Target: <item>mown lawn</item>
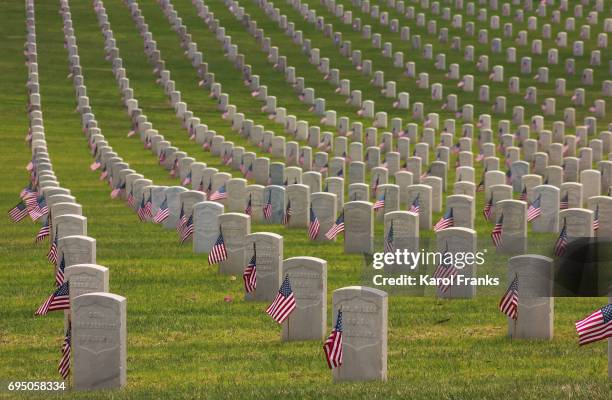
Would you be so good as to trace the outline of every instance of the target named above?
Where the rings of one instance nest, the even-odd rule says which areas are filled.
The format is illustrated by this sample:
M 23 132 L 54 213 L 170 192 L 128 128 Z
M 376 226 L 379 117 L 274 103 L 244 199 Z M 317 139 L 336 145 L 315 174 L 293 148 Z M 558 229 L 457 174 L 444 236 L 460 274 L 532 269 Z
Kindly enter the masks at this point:
M 555 338 L 550 342 L 508 340 L 505 317 L 497 311 L 497 301 L 505 288 L 490 289 L 472 300 L 441 301 L 431 297 L 392 296 L 389 301 L 388 382 L 332 384 L 319 341 L 281 343 L 279 327 L 263 312 L 267 304 L 243 302 L 241 278 L 223 276 L 207 264 L 205 256 L 193 254 L 189 246 L 178 246 L 176 234 L 151 224 L 142 224 L 120 201 L 109 201 L 109 187 L 88 170 L 91 160 L 75 109 L 74 94 L 68 73 L 58 1 L 39 1 L 36 6 L 40 79 L 45 127 L 50 155 L 60 183 L 72 191 L 88 220 L 88 234 L 97 239 L 97 261 L 110 269 L 111 291 L 128 298 L 128 386 L 121 391 L 65 394 L 70 398 L 264 398 L 371 398 L 452 399 L 547 398 L 602 399 L 610 397 L 611 386 L 607 378 L 607 345 L 601 342 L 579 349 L 572 323 L 604 304 L 605 299 L 555 299 Z M 52 268 L 45 259 L 46 246 L 32 243 L 39 226 L 28 222 L 13 224 L 4 218 L 0 238 L 0 350 L 0 380 L 59 380 L 56 370 L 64 320 L 59 313 L 34 318 L 34 311 L 52 289 Z M 90 1 L 71 1 L 71 9 L 90 103 L 107 140 L 132 168 L 158 184 L 176 184 L 138 140 L 125 138 L 130 126 L 108 63 L 104 58 L 102 37 Z M 27 129 L 22 46 L 25 39 L 23 1 L 3 3 L 0 69 L 4 72 L 0 81 L 3 184 L 0 188 L 2 206 L 6 211 L 16 203 L 18 193 L 28 180 L 24 167 L 31 156 L 23 140 Z M 198 160 L 231 172 L 187 139 L 162 90 L 156 85 L 143 52 L 143 44 L 127 10 L 120 0 L 104 2 L 131 84 L 143 110 L 160 133 Z M 232 132 L 205 91 L 197 87 L 197 79 L 163 13 L 154 1 L 139 4 L 185 102 L 208 126 L 240 146 L 247 143 Z M 259 111 L 261 104 L 253 100 L 211 32 L 205 27 L 188 0 L 174 0 L 174 4 L 223 88 L 240 112 L 278 134 L 285 134 Z M 284 257 L 311 255 L 328 260 L 328 302 L 334 289 L 361 283 L 363 261 L 359 256 L 343 254 L 342 243 L 309 243 L 304 230 L 289 230 L 284 227 L 254 224 L 251 231 L 272 231 L 284 235 Z M 207 2 L 269 90 L 289 112 L 315 125 L 317 119 L 298 101 L 277 71 L 271 70 L 258 46 L 219 0 Z M 301 53 L 252 1 L 242 4 L 308 82 L 327 102 L 328 107 L 356 116 Z M 341 69 L 343 77 L 357 74 L 322 35 L 307 26 L 290 6 L 279 0 L 277 6 Z M 490 225 L 479 215 L 484 201 L 480 193 L 476 204 L 479 247 L 490 249 Z M 364 98 L 380 99 L 375 89 L 367 85 L 368 78 L 355 76 L 354 87 L 364 91 Z M 503 258 L 491 256 L 485 269 L 505 277 Z M 324 13 L 322 5 L 311 4 L 340 30 L 339 22 Z M 359 35 L 342 28 L 356 46 Z M 0 397 L 15 398 L 15 394 L 0 391 Z M 376 225 L 377 238 L 382 236 L 382 226 Z M 226 295 L 234 297 L 231 303 L 223 301 Z M 448 182 L 455 181 L 452 167 Z M 37 397 L 29 392 L 23 398 Z

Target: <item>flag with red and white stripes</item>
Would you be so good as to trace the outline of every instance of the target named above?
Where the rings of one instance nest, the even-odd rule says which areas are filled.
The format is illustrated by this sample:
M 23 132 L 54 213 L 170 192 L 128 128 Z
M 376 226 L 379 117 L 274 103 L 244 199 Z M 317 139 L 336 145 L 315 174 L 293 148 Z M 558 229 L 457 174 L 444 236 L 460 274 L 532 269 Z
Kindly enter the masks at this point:
M 494 244 L 496 248 L 500 247 L 502 243 L 503 221 L 503 213 L 499 218 L 494 227 L 491 233 L 491 237 Z
M 566 220 L 564 220 L 564 223 L 558 238 L 555 244 L 554 253 L 555 256 L 563 256 L 565 253 L 567 248 L 568 242 L 567 228 L 566 224 Z
M 184 226 L 180 233 L 180 243 L 182 244 L 192 237 L 194 231 L 193 216 L 190 216 Z
M 284 213 L 283 216 L 282 224 L 284 225 L 288 225 L 290 221 L 293 211 L 291 207 L 291 203 L 289 199 Z
M 448 249 L 448 244 L 446 244 L 445 250 L 442 254 L 441 259 L 439 264 L 434 272 L 433 277 L 441 279 L 450 278 L 453 276 L 457 275 L 458 270 L 450 261 L 452 260 L 452 256 Z M 446 293 L 450 288 L 450 284 L 441 283 L 437 285 L 437 286 L 441 293 Z
M 506 315 L 510 318 L 516 320 L 518 315 L 518 292 L 519 288 L 518 281 L 518 275 L 513 280 L 505 293 L 502 297 L 500 301 L 499 306 L 500 311 Z
M 244 270 L 243 275 L 244 286 L 246 293 L 250 293 L 256 290 L 257 280 L 256 255 L 255 246 L 254 247 L 254 252 L 252 257 L 249 262 L 246 266 Z
M 58 241 L 57 228 L 56 228 L 54 237 L 52 242 L 51 242 L 49 250 L 47 254 L 47 258 L 54 266 L 57 262 L 58 254 Z
M 277 295 L 274 300 L 266 310 L 266 313 L 272 317 L 277 323 L 281 324 L 288 318 L 292 311 L 296 308 L 296 304 L 293 292 L 292 291 L 288 275 L 286 275 Z
M 49 237 L 51 228 L 49 224 L 49 218 L 47 218 L 37 234 L 35 239 L 37 243 L 42 241 L 48 237 Z
M 28 216 L 28 209 L 24 202 L 20 201 L 17 205 L 9 210 L 9 218 L 14 222 L 18 222 Z
M 320 228 L 320 223 L 316 215 L 312 206 L 311 204 L 310 211 L 310 220 L 309 224 L 308 235 L 310 240 L 316 240 L 319 234 Z
M 599 204 L 598 204 L 595 211 L 594 216 L 592 227 L 593 231 L 597 231 L 599 228 Z
M 220 232 L 218 238 L 210 252 L 208 256 L 208 261 L 210 265 L 219 263 L 227 259 L 227 251 L 222 232 Z
M 340 216 L 337 218 L 335 222 L 325 235 L 325 236 L 328 240 L 332 240 L 336 238 L 340 233 L 344 232 L 345 228 L 344 219 L 344 212 L 342 212 Z
M 454 226 L 454 221 L 453 210 L 451 207 L 441 218 L 435 225 L 433 229 L 435 233 L 440 231 L 448 228 Z
M 55 283 L 58 287 L 62 285 L 65 281 L 64 270 L 65 272 L 65 260 L 62 254 L 62 257 L 58 265 L 55 266 Z
M 170 213 L 167 202 L 167 198 L 166 197 L 160 206 L 160 207 L 153 218 L 153 222 L 159 224 L 166 220 L 169 217 Z
M 343 359 L 343 344 L 342 335 L 343 331 L 342 316 L 342 312 L 343 311 L 339 310 L 335 326 L 330 335 L 324 343 L 323 348 L 328 366 L 331 369 L 336 368 L 342 365 Z
M 58 367 L 58 371 L 65 381 L 68 377 L 70 372 L 71 358 L 71 326 L 69 323 L 61 349 L 62 355 Z
M 268 199 L 263 208 L 263 215 L 266 221 L 267 219 L 267 221 L 271 220 L 272 216 L 272 209 L 271 196 L 271 192 L 269 192 Z
M 483 209 L 483 214 L 486 220 L 489 221 L 493 213 L 493 201 L 492 196 L 488 199 L 490 200 L 487 200 Z
M 252 198 L 250 194 L 249 197 L 246 208 L 245 209 L 244 213 L 250 216 L 252 216 Z
M 583 345 L 612 337 L 612 304 L 609 304 L 594 312 L 585 318 L 575 323 L 576 328 L 579 338 L 579 344 Z
M 226 190 L 225 185 L 222 185 L 221 187 L 211 194 L 209 200 L 212 201 L 217 201 L 222 200 L 227 198 L 227 194 Z
M 64 310 L 70 308 L 69 289 L 69 282 L 65 282 L 50 295 L 40 306 L 35 313 L 35 315 L 46 315 L 50 311 Z
M 539 195 L 533 202 L 529 204 L 529 206 L 527 210 L 527 221 L 530 222 L 537 218 L 541 215 L 541 195 Z
M 412 212 L 418 214 L 420 213 L 420 204 L 419 200 L 420 194 L 417 194 L 416 198 L 415 199 L 412 203 L 410 209 L 407 211 Z

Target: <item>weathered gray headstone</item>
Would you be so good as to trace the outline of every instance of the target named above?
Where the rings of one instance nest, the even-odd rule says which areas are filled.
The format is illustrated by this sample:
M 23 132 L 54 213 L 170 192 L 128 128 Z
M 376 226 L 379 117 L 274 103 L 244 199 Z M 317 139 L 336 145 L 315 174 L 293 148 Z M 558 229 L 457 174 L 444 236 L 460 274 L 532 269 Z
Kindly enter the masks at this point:
M 109 389 L 122 388 L 127 384 L 127 324 L 126 311 L 127 301 L 124 297 L 110 293 L 93 292 L 76 297 L 71 304 L 72 332 L 72 341 L 71 350 L 73 357 L 73 365 L 72 369 L 74 388 L 78 390 Z
M 257 232 L 247 235 L 247 248 L 246 252 L 247 260 L 251 260 L 254 251 L 256 258 L 256 290 L 245 295 L 245 300 L 264 301 L 273 301 L 276 296 L 282 280 L 281 269 L 283 257 L 283 237 L 275 233 L 263 232 Z M 292 288 L 294 286 L 292 281 Z
M 359 286 L 352 286 L 338 289 L 333 292 L 332 325 L 334 324 L 340 309 L 343 315 L 343 364 L 333 370 L 333 378 L 335 382 L 346 381 L 359 381 L 378 380 L 387 381 L 387 351 L 388 311 L 388 297 L 387 293 L 377 289 Z
M 195 254 L 203 253 L 207 253 L 211 250 L 219 235 L 219 217 L 224 213 L 224 206 L 216 202 L 206 201 L 194 204 L 192 213 L 193 217 L 194 230 L 193 237 L 193 250 Z
M 508 282 L 518 278 L 518 299 L 517 320 L 508 318 L 508 331 L 511 338 L 536 339 L 545 339 L 549 340 L 553 338 L 554 316 L 553 275 L 553 260 L 545 256 L 532 254 L 525 254 L 510 258 L 508 265 Z
M 246 238 L 251 232 L 251 220 L 248 215 L 237 213 L 226 213 L 219 216 L 219 225 L 224 238 L 227 256 L 226 260 L 221 262 L 219 268 L 219 272 L 223 274 L 241 275 L 246 264 L 250 260 L 246 260 L 247 247 Z
M 363 253 L 372 254 L 374 250 L 374 219 L 372 203 L 365 201 L 350 201 L 344 204 L 344 218 L 345 222 L 344 241 L 344 250 L 346 254 L 355 253 Z
M 327 308 L 327 261 L 312 257 L 293 257 L 283 261 L 282 272 L 283 278 L 286 274 L 289 278 L 297 306 L 283 324 L 282 341 L 307 340 L 322 340 L 326 334 Z

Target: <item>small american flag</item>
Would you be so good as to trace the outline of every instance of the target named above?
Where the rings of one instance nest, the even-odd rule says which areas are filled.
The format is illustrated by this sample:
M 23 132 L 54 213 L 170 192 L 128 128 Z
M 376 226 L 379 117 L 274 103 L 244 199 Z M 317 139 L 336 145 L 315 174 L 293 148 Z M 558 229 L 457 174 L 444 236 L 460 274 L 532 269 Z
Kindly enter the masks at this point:
M 449 278 L 453 276 L 457 275 L 458 270 L 451 264 L 446 261 L 447 258 L 451 258 L 448 249 L 448 244 L 446 244 L 445 250 L 442 254 L 441 261 L 434 272 L 433 277 L 436 278 Z M 451 284 L 444 284 L 442 283 L 438 285 L 438 288 L 442 293 L 446 293 L 450 288 Z
M 485 190 L 485 186 L 484 177 L 483 177 L 478 185 L 476 189 L 477 192 L 481 192 Z
M 494 227 L 491 233 L 491 237 L 493 242 L 496 247 L 496 248 L 500 247 L 502 243 L 503 221 L 503 213 L 499 218 Z
M 222 200 L 227 198 L 227 194 L 226 190 L 225 185 L 223 185 L 218 189 L 212 193 L 209 200 L 212 201 L 217 201 Z
M 374 184 L 372 188 L 372 194 L 375 195 L 377 191 L 379 184 L 379 176 L 377 175 L 375 179 Z
M 576 329 L 579 336 L 579 344 L 583 345 L 601 340 L 612 337 L 612 304 L 609 304 L 594 312 L 587 317 L 575 323 Z
M 430 175 L 431 171 L 431 166 L 430 166 L 427 171 L 420 176 L 420 181 L 422 181 Z
M 95 160 L 90 166 L 90 170 L 93 171 L 94 171 L 100 168 L 101 166 L 101 164 L 99 160 Z
M 65 282 L 48 297 L 41 305 L 36 311 L 35 315 L 46 315 L 50 311 L 62 310 L 70 308 L 69 291 L 69 282 Z
M 417 194 L 417 195 L 410 208 L 408 211 L 411 212 L 415 213 L 418 215 L 420 212 L 420 204 L 419 200 L 420 194 Z
M 512 175 L 511 170 L 507 170 L 506 173 L 506 183 L 507 185 L 511 185 L 512 183 Z
M 182 233 L 182 231 L 188 220 L 187 216 L 184 212 L 184 207 L 185 206 L 181 205 L 180 213 L 179 215 L 179 219 L 175 228 L 177 233 L 179 234 L 179 237 Z
M 49 210 L 45 200 L 43 196 L 40 196 L 37 200 L 36 205 L 33 207 L 29 209 L 29 214 L 32 220 L 35 221 L 47 214 Z
M 28 213 L 26 205 L 23 201 L 20 201 L 19 203 L 8 212 L 9 218 L 10 218 L 12 222 L 18 222 L 24 219 L 24 218 L 28 216 Z
M 137 214 L 141 222 L 145 222 L 146 221 L 148 216 L 147 213 L 144 197 L 144 195 L 137 211 Z
M 528 197 L 527 190 L 526 186 L 523 186 L 523 189 L 520 196 L 519 195 L 519 200 L 523 201 L 527 201 Z
M 336 176 L 339 177 L 343 177 L 344 175 L 343 168 L 341 168 L 336 172 Z
M 451 207 L 435 225 L 433 229 L 434 229 L 434 232 L 438 232 L 444 229 L 446 229 L 453 226 L 454 224 L 453 210 Z
M 308 235 L 310 240 L 314 240 L 318 237 L 320 229 L 320 223 L 316 215 L 312 206 L 311 204 L 310 211 L 310 220 L 309 224 Z
M 166 197 L 160 206 L 153 219 L 153 222 L 158 224 L 163 222 L 164 221 L 168 218 L 170 213 L 169 210 L 167 202 L 167 198 Z
M 298 163 L 299 165 L 303 165 L 304 163 L 304 158 L 305 160 L 304 153 L 302 150 L 300 153 L 300 155 L 298 159 Z
M 336 238 L 340 233 L 344 232 L 345 227 L 344 220 L 344 212 L 342 212 L 340 216 L 337 218 L 335 222 L 325 235 L 326 239 L 332 240 Z
M 191 184 L 192 180 L 192 176 L 191 171 L 189 171 L 186 176 L 182 183 L 183 186 L 187 186 L 187 185 Z
M 135 197 L 133 193 L 133 188 L 131 188 L 129 193 L 127 197 L 127 203 L 130 207 L 134 207 L 136 205 L 136 201 Z
M 65 279 L 64 273 L 65 269 L 65 260 L 63 256 L 63 254 L 59 264 L 57 266 L 56 264 L 55 273 L 55 282 L 56 286 L 60 286 L 64 283 Z
M 332 331 L 330 335 L 324 343 L 323 348 L 325 355 L 327 363 L 330 369 L 336 368 L 342 365 L 343 359 L 343 347 L 342 334 L 343 330 L 342 317 L 342 312 L 343 311 L 339 310 L 335 327 Z
M 106 164 L 105 163 L 102 167 L 101 173 L 99 179 L 100 181 L 104 180 L 108 176 L 108 172 L 106 166 Z
M 267 201 L 263 208 L 263 215 L 266 220 L 271 220 L 272 216 L 272 209 L 271 196 L 271 192 L 269 192 L 268 200 Z
M 61 349 L 62 356 L 59 363 L 58 367 L 58 371 L 65 381 L 68 377 L 70 372 L 71 356 L 71 325 L 69 325 L 67 330 L 65 336 Z
M 57 228 L 56 228 L 54 237 L 52 242 L 51 242 L 49 250 L 47 254 L 47 258 L 54 266 L 57 262 L 58 252 L 58 241 Z
M 477 156 L 475 160 L 478 162 L 482 161 L 484 158 L 484 154 L 482 150 L 480 150 L 478 155 Z
M 247 264 L 243 273 L 243 278 L 245 290 L 247 293 L 251 293 L 256 289 L 257 281 L 256 258 L 256 250 L 254 244 L 253 255 L 248 264 Z
M 198 185 L 197 191 L 198 189 L 198 191 L 206 193 L 204 189 L 204 186 L 203 177 L 202 177 L 199 184 Z
M 383 209 L 384 209 L 385 206 L 386 192 L 385 190 L 382 195 L 383 196 L 380 196 L 374 204 L 373 206 L 373 210 L 376 211 Z
M 244 213 L 250 216 L 252 215 L 252 198 L 250 194 L 249 197 L 247 205 L 245 209 Z
M 175 178 L 178 172 L 178 165 L 179 159 L 177 158 L 175 158 L 171 169 L 169 173 L 171 177 Z
M 452 151 L 454 154 L 458 154 L 461 150 L 461 146 L 459 142 L 457 143 L 453 146 Z
M 541 215 L 541 195 L 539 195 L 529 206 L 527 212 L 527 221 L 530 222 L 532 221 Z
M 513 280 L 505 293 L 502 297 L 500 301 L 499 306 L 500 311 L 506 315 L 510 318 L 516 320 L 518 313 L 518 291 L 519 287 L 518 282 L 518 275 Z
M 218 238 L 210 252 L 208 256 L 208 261 L 210 265 L 219 263 L 227 259 L 227 251 L 222 232 L 220 232 Z
M 492 215 L 493 211 L 493 202 L 492 195 L 487 201 L 483 209 L 483 214 L 486 220 L 489 221 Z
M 282 224 L 284 225 L 288 225 L 290 221 L 291 216 L 293 211 L 292 212 L 291 203 L 289 199 L 283 216 Z
M 592 227 L 593 231 L 597 231 L 599 228 L 599 205 L 597 205 L 596 208 L 594 215 L 594 217 Z
M 33 188 L 33 184 L 30 182 L 27 187 L 24 188 L 20 193 L 20 198 L 24 200 L 27 198 L 35 198 L 39 197 L 37 191 Z
M 123 184 L 119 185 L 118 185 L 111 191 L 110 196 L 113 199 L 117 198 L 120 195 L 121 191 L 125 190 L 126 186 L 125 181 Z
M 272 317 L 277 323 L 281 324 L 288 318 L 292 311 L 296 308 L 296 304 L 293 292 L 292 291 L 288 275 L 286 275 L 276 297 L 270 306 L 266 309 L 266 313 Z
M 181 244 L 185 243 L 188 239 L 192 237 L 194 231 L 193 216 L 190 216 L 186 223 L 181 231 L 180 236 L 181 236 L 180 241 Z
M 49 237 L 50 233 L 50 231 L 49 218 L 47 218 L 42 226 L 39 231 L 36 237 L 36 241 L 37 243 L 42 241 L 48 237 Z
M 246 170 L 245 176 L 248 180 L 249 179 L 252 177 L 253 173 L 253 164 L 252 162 Z
M 560 206 L 559 207 L 561 210 L 570 208 L 569 207 L 569 193 L 566 193 L 563 197 L 560 202 Z
M 391 224 L 385 240 L 384 248 L 384 252 L 387 253 L 393 253 L 395 249 L 394 246 L 394 236 L 393 221 L 391 221 Z
M 566 226 L 566 222 L 564 219 L 564 223 L 559 236 L 555 244 L 554 253 L 555 256 L 562 256 L 565 254 L 567 247 L 568 242 L 568 238 Z
M 153 217 L 152 210 L 153 207 L 152 202 L 151 193 L 149 193 L 149 195 L 145 203 L 145 211 L 146 215 L 148 218 L 152 218 Z

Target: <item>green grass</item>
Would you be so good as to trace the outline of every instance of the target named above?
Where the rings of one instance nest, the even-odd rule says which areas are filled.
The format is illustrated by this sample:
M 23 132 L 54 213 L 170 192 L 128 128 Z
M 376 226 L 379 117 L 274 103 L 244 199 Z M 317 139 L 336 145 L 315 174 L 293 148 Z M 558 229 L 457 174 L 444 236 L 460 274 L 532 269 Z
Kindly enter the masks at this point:
M 58 2 L 38 2 L 36 6 L 40 78 L 45 126 L 50 155 L 60 183 L 72 191 L 88 219 L 88 234 L 97 239 L 97 261 L 110 269 L 111 291 L 128 298 L 128 386 L 121 391 L 65 394 L 66 398 L 274 398 L 287 395 L 297 398 L 534 398 L 604 399 L 609 397 L 611 387 L 606 377 L 607 359 L 605 342 L 579 349 L 572 323 L 603 304 L 603 299 L 555 299 L 555 338 L 550 342 L 508 340 L 505 319 L 496 309 L 501 289 L 488 291 L 472 300 L 439 301 L 433 297 L 392 296 L 389 300 L 388 382 L 332 384 L 319 341 L 282 344 L 278 326 L 262 312 L 266 304 L 243 302 L 240 279 L 219 275 L 204 258 L 177 244 L 176 235 L 151 224 L 143 224 L 119 201 L 109 201 L 109 188 L 87 169 L 91 160 L 75 106 L 71 82 L 66 80 L 67 66 Z M 46 247 L 32 244 L 38 227 L 28 222 L 12 225 L 4 218 L 0 243 L 0 316 L 0 380 L 55 380 L 64 319 L 57 313 L 35 318 L 32 314 L 52 288 L 52 269 L 45 259 Z M 71 1 L 71 9 L 90 103 L 106 139 L 133 169 L 159 184 L 176 184 L 137 140 L 125 138 L 130 126 L 108 61 L 104 60 L 103 40 L 90 2 Z M 31 156 L 23 140 L 27 127 L 24 88 L 26 73 L 21 53 L 24 36 L 23 2 L 4 2 L 0 66 L 5 73 L 0 81 L 2 141 L 2 207 L 10 209 L 28 178 L 23 168 Z M 171 142 L 200 161 L 232 173 L 186 137 L 144 57 L 142 42 L 125 6 L 118 0 L 108 0 L 105 4 L 136 97 L 151 122 Z M 196 86 L 197 79 L 163 13 L 153 1 L 139 4 L 185 102 L 204 123 L 239 146 L 246 142 L 230 130 L 206 92 Z M 175 6 L 230 100 L 251 119 L 280 135 L 284 133 L 258 110 L 262 104 L 253 100 L 230 62 L 222 56 L 220 44 L 207 29 L 188 0 L 174 0 Z M 333 289 L 361 282 L 362 258 L 343 254 L 342 243 L 310 243 L 304 231 L 256 223 L 251 230 L 278 232 L 284 236 L 284 257 L 314 255 L 328 260 L 328 301 Z M 316 125 L 317 121 L 297 99 L 278 72 L 271 69 L 259 47 L 218 0 L 209 5 L 254 69 L 287 112 Z M 291 42 L 253 2 L 245 1 L 242 5 L 254 17 L 310 86 L 327 99 L 327 107 L 352 116 L 353 112 Z M 353 84 L 380 105 L 390 106 L 347 61 L 339 56 L 329 40 L 304 23 L 289 6 L 280 0 L 276 5 L 321 49 Z M 361 50 L 367 50 L 367 42 L 332 18 L 315 2 L 310 3 Z M 490 227 L 477 212 L 478 247 L 488 247 Z M 414 90 L 414 83 L 398 77 L 398 91 L 411 90 L 412 101 L 427 101 L 426 94 Z M 386 80 L 401 73 L 376 57 L 374 69 L 385 68 Z M 490 256 L 488 270 L 504 265 L 503 257 Z M 232 304 L 222 301 L 227 294 L 234 297 Z M 484 201 L 479 194 L 476 209 L 480 210 Z M 370 48 L 366 59 L 379 54 Z M 381 237 L 382 226 L 376 224 L 377 237 Z M 0 397 L 16 397 L 0 390 Z M 449 183 L 455 178 L 451 167 Z M 424 242 L 432 233 L 423 233 Z

